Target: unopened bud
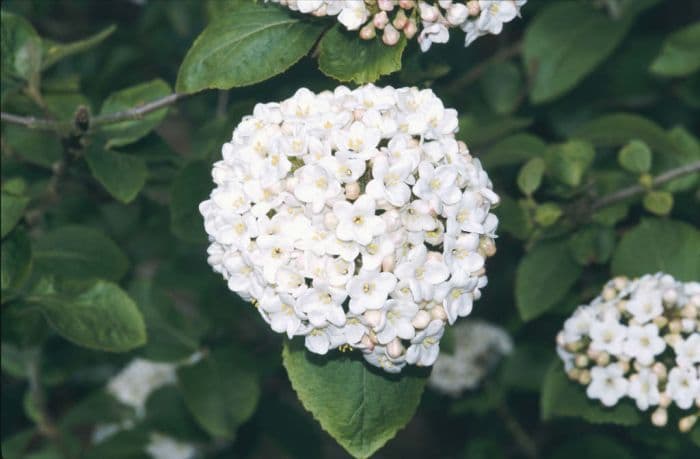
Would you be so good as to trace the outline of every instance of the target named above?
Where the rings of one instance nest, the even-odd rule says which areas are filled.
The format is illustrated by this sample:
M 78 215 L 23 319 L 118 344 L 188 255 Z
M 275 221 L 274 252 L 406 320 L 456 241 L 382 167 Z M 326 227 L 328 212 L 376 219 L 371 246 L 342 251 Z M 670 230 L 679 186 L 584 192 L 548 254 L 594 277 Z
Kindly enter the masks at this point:
M 668 421 L 667 410 L 663 408 L 659 408 L 652 413 L 651 420 L 652 424 L 658 427 L 664 427 Z
M 367 24 L 361 28 L 359 34 L 361 39 L 366 40 L 370 40 L 376 37 L 376 33 L 375 26 L 371 23 Z
M 421 3 L 420 13 L 421 19 L 425 22 L 432 23 L 437 21 L 440 15 L 440 13 L 437 7 L 429 5 L 425 3 Z
M 658 316 L 653 319 L 653 323 L 660 329 L 664 328 L 668 323 L 668 319 L 664 316 Z
M 395 338 L 387 345 L 387 354 L 392 358 L 398 358 L 403 353 L 404 349 L 402 344 L 399 339 Z
M 607 287 L 603 290 L 602 296 L 605 301 L 610 301 L 614 299 L 617 295 L 617 291 L 613 288 Z
M 385 28 L 389 23 L 389 19 L 385 11 L 381 11 L 375 15 L 372 21 L 372 23 L 376 28 L 381 30 Z
M 615 288 L 619 291 L 623 290 L 628 284 L 628 280 L 626 277 L 622 276 L 618 276 L 613 279 L 613 283 Z
M 680 432 L 687 433 L 693 428 L 697 421 L 697 416 L 695 415 L 691 415 L 680 419 L 678 424 Z
M 382 271 L 387 272 L 393 272 L 393 271 L 395 267 L 395 260 L 393 255 L 387 255 L 382 261 Z
M 358 198 L 360 194 L 360 187 L 358 183 L 356 182 L 350 182 L 352 183 L 347 183 L 345 186 L 345 195 L 348 200 L 354 200 Z
M 666 290 L 663 294 L 663 302 L 668 306 L 673 305 L 677 302 L 678 298 L 678 294 L 676 290 L 674 289 L 668 289 L 670 290 Z
M 595 360 L 600 356 L 600 351 L 593 349 L 589 347 L 586 352 L 587 355 L 590 359 Z
M 694 295 L 690 298 L 689 303 L 690 304 L 694 305 L 696 307 L 700 308 L 700 294 L 695 294 L 697 295 Z
M 334 230 L 337 227 L 338 223 L 338 219 L 334 212 L 327 212 L 324 216 L 324 224 L 326 228 L 330 230 Z
M 697 317 L 698 313 L 697 309 L 694 305 L 688 304 L 681 309 L 681 314 L 684 318 L 689 319 L 694 319 Z
M 374 348 L 376 344 L 372 341 L 368 335 L 364 335 L 361 339 L 360 342 L 364 348 L 371 352 Z
M 382 41 L 388 46 L 392 46 L 397 44 L 400 38 L 400 34 L 393 26 L 389 24 L 384 29 L 382 37 Z
M 576 356 L 575 361 L 575 365 L 580 368 L 584 368 L 584 367 L 588 366 L 589 362 L 588 358 L 584 355 L 580 354 Z
M 661 362 L 657 362 L 652 366 L 652 370 L 657 377 L 661 380 L 665 380 L 667 377 L 667 370 L 666 366 L 662 363 Z
M 579 376 L 578 381 L 580 384 L 584 385 L 588 385 L 591 381 L 591 374 L 589 370 L 582 370 Z
M 430 323 L 431 319 L 431 314 L 424 310 L 419 310 L 412 320 L 411 323 L 414 328 L 418 329 L 422 329 L 426 327 Z
M 567 376 L 572 380 L 578 381 L 579 378 L 581 374 L 581 370 L 577 368 L 573 368 L 569 370 L 568 369 Z
M 663 408 L 665 408 L 669 407 L 672 402 L 672 401 L 671 397 L 667 394 L 662 392 L 659 396 L 659 406 Z
M 468 11 L 470 16 L 478 16 L 480 13 L 480 8 L 479 1 L 477 0 L 469 0 L 466 4 Z
M 393 10 L 394 6 L 394 1 L 392 0 L 378 0 L 377 2 L 377 6 L 378 6 L 380 10 L 386 11 L 390 11 Z
M 396 15 L 393 21 L 392 22 L 393 26 L 398 30 L 402 30 L 405 26 L 408 21 L 408 19 L 406 15 L 403 10 L 400 10 Z
M 382 321 L 382 312 L 377 310 L 368 310 L 363 314 L 364 319 L 368 326 L 374 328 L 378 326 Z
M 414 19 L 409 19 L 403 29 L 403 31 L 407 39 L 410 39 L 414 37 L 417 32 L 417 25 Z
M 431 317 L 436 320 L 440 320 L 444 321 L 448 318 L 447 317 L 446 313 L 442 305 L 437 305 L 431 309 Z
M 601 352 L 601 353 L 596 360 L 596 363 L 600 366 L 607 366 L 610 362 L 610 357 L 608 353 L 606 352 Z
M 399 0 L 399 7 L 405 9 L 411 9 L 415 7 L 415 0 Z
M 681 320 L 673 320 L 669 323 L 668 327 L 670 332 L 673 333 L 680 333 L 682 330 L 682 325 L 680 321 Z

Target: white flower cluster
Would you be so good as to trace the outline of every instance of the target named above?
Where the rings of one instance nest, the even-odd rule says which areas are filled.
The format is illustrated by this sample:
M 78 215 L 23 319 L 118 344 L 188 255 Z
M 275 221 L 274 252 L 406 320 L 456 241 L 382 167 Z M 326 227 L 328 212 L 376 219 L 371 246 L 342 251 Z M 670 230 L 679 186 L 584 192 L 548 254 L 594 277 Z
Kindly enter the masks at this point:
M 92 444 L 99 444 L 121 431 L 134 428 L 139 420 L 145 417 L 145 405 L 150 394 L 164 386 L 176 383 L 176 371 L 179 366 L 194 363 L 202 357 L 199 353 L 195 353 L 188 359 L 177 364 L 155 362 L 139 358 L 133 360 L 107 383 L 107 392 L 113 396 L 122 403 L 135 409 L 135 415 L 119 422 L 96 425 L 92 433 Z M 145 448 L 145 452 L 154 459 L 190 459 L 196 456 L 197 450 L 194 445 L 176 440 L 166 435 L 156 432 L 151 432 L 148 443 Z
M 406 363 L 430 367 L 437 357 L 444 325 L 469 314 L 486 281 L 484 259 L 495 252 L 494 240 L 498 219 L 488 211 L 499 200 L 481 163 L 469 155 L 465 144 L 454 139 L 458 126 L 456 110 L 446 109 L 431 90 L 367 86 L 352 90 L 342 86 L 316 95 L 305 88 L 281 103 L 260 104 L 234 130 L 232 140 L 222 147 L 223 160 L 214 164 L 212 176 L 216 185 L 209 199 L 199 205 L 210 240 L 208 263 L 228 281 L 229 288 L 254 304 L 274 331 L 292 336 L 304 335 L 307 349 L 320 355 L 340 346 L 361 349 L 369 362 L 390 372 L 399 372 Z
M 700 282 L 681 283 L 668 274 L 658 273 L 631 280 L 625 277 L 618 277 L 608 282 L 600 295 L 588 305 L 580 306 L 564 325 L 564 329 L 557 335 L 557 350 L 564 362 L 569 377 L 587 386 L 587 397 L 598 400 L 607 407 L 614 406 L 624 397 L 630 397 L 641 411 L 656 407 L 651 416 L 652 423 L 658 426 L 666 425 L 670 409 L 685 416 L 678 421 L 680 430 L 686 432 L 693 428 L 700 410 Z
M 428 382 L 429 386 L 439 392 L 457 398 L 464 390 L 476 388 L 501 360 L 506 355 L 511 354 L 513 347 L 512 339 L 506 331 L 499 327 L 480 320 L 472 320 L 468 319 L 456 324 L 452 330 L 454 338 L 454 350 L 450 355 L 443 350 L 434 365 Z
M 520 9 L 528 0 L 440 0 L 436 1 L 396 0 L 268 0 L 286 6 L 292 10 L 317 16 L 335 16 L 349 30 L 359 30 L 360 37 L 366 40 L 373 39 L 380 30 L 382 34 L 382 41 L 386 44 L 392 46 L 398 43 L 403 33 L 410 40 L 420 31 L 418 38 L 421 49 L 425 52 L 430 48 L 432 43 L 446 43 L 449 39 L 449 29 L 459 27 L 466 33 L 465 46 L 469 46 L 475 39 L 488 34 L 500 34 L 504 24 L 520 16 Z

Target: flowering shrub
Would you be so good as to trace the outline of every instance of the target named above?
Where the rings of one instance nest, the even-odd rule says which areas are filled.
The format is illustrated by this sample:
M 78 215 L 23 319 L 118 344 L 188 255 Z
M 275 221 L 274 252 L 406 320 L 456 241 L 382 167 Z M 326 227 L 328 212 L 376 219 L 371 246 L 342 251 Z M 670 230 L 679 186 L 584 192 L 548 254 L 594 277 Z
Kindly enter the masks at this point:
M 528 0 L 471 0 L 467 1 L 449 0 L 430 1 L 404 0 L 379 0 L 373 1 L 351 0 L 268 0 L 286 6 L 292 10 L 316 16 L 337 16 L 337 20 L 349 31 L 359 30 L 359 36 L 365 40 L 371 40 L 380 32 L 384 44 L 391 46 L 396 45 L 403 35 L 409 40 L 418 33 L 418 41 L 423 52 L 428 51 L 433 43 L 448 43 L 451 28 L 460 28 L 466 33 L 465 46 L 469 46 L 476 39 L 487 34 L 500 34 L 504 23 L 508 23 L 520 15 L 520 9 Z
M 373 458 L 691 458 L 699 447 L 696 284 L 700 281 L 700 140 L 697 135 L 700 28 L 697 2 L 649 0 L 209 0 L 165 1 L 3 0 L 1 17 L 0 164 L 1 217 L 0 456 L 4 459 L 161 459 Z
M 211 242 L 208 251 L 210 265 L 228 281 L 229 288 L 254 304 L 273 330 L 291 337 L 303 335 L 307 349 L 319 355 L 345 345 L 362 350 L 366 361 L 389 372 L 399 372 L 406 363 L 427 367 L 435 363 L 444 326 L 470 313 L 486 282 L 484 259 L 495 252 L 494 238 L 498 219 L 488 210 L 499 201 L 481 164 L 470 156 L 465 144 L 456 140 L 457 111 L 445 108 L 431 90 L 367 86 L 353 90 L 343 87 L 316 95 L 303 88 L 282 103 L 257 104 L 253 114 L 244 118 L 222 149 L 223 160 L 215 162 L 212 174 L 216 188 L 200 207 Z
M 672 404 L 686 414 L 695 413 L 679 420 L 679 428 L 687 433 L 697 420 L 697 411 L 700 407 L 700 322 L 698 315 L 700 304 L 700 282 L 679 282 L 669 275 L 660 273 L 631 280 L 625 277 L 618 277 L 608 282 L 600 295 L 589 304 L 578 308 L 564 324 L 564 329 L 557 337 L 558 350 L 570 378 L 587 386 L 586 393 L 589 398 L 598 400 L 605 406 L 615 406 L 624 396 L 633 399 L 638 409 L 644 411 L 658 406 L 651 416 L 652 423 L 660 427 L 667 424 L 667 411 Z

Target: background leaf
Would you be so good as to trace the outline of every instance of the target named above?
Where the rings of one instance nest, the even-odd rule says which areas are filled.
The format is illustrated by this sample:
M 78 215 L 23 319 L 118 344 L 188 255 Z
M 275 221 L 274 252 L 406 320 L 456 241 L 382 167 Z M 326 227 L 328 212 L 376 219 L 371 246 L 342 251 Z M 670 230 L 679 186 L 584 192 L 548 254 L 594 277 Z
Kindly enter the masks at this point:
M 656 74 L 669 77 L 678 77 L 688 75 L 693 73 L 700 69 L 700 22 L 696 22 L 671 34 L 665 41 L 662 50 L 651 65 L 650 70 Z
M 145 161 L 137 156 L 116 152 L 108 149 L 96 142 L 89 147 L 85 154 L 85 158 L 92 174 L 104 187 L 110 194 L 123 203 L 129 203 L 136 197 L 145 184 L 148 173 Z

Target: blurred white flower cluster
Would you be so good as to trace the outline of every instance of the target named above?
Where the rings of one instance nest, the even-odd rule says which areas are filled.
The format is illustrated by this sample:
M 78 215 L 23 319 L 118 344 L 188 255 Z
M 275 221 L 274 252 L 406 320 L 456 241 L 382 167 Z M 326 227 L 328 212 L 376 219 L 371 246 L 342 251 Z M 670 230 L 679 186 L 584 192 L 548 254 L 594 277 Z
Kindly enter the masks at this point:
M 428 384 L 432 388 L 438 392 L 454 397 L 459 397 L 464 390 L 476 388 L 504 357 L 512 352 L 513 346 L 512 339 L 506 331 L 499 327 L 480 320 L 467 319 L 455 325 L 452 331 L 454 339 L 454 349 L 452 353 L 447 353 L 443 350 L 433 367 Z
M 466 33 L 465 46 L 469 46 L 475 39 L 488 34 L 500 34 L 504 24 L 520 16 L 520 9 L 528 0 L 430 0 L 426 1 L 406 0 L 268 0 L 286 6 L 292 10 L 317 16 L 337 16 L 337 20 L 349 30 L 358 30 L 361 38 L 366 40 L 373 39 L 379 32 L 385 44 L 392 46 L 398 43 L 402 34 L 411 40 L 418 32 L 418 40 L 421 48 L 425 53 L 433 43 L 446 43 L 449 39 L 449 28 L 460 28 Z
M 557 351 L 563 360 L 569 377 L 587 386 L 586 393 L 589 398 L 598 400 L 607 407 L 614 406 L 624 397 L 630 397 L 641 411 L 654 408 L 651 418 L 653 425 L 662 426 L 667 425 L 669 413 L 680 413 L 679 429 L 686 432 L 693 428 L 700 409 L 700 282 L 681 283 L 668 274 L 658 273 L 631 280 L 625 277 L 618 277 L 608 282 L 600 295 L 588 305 L 580 306 L 564 325 L 564 329 L 557 335 Z
M 227 280 L 230 289 L 253 303 L 274 331 L 292 336 L 304 335 L 307 349 L 320 355 L 339 347 L 361 349 L 367 361 L 390 372 L 399 372 L 406 363 L 427 367 L 435 363 L 444 326 L 468 314 L 487 282 L 484 260 L 495 252 L 494 240 L 498 219 L 488 210 L 499 201 L 480 162 L 470 156 L 465 143 L 456 141 L 457 111 L 445 107 L 431 90 L 367 86 L 352 90 L 342 86 L 316 95 L 305 88 L 281 103 L 260 104 L 234 130 L 232 140 L 222 146 L 223 159 L 213 166 L 214 191 L 200 206 L 210 242 L 208 263 Z
M 155 391 L 165 386 L 176 383 L 176 371 L 179 366 L 194 363 L 201 357 L 199 353 L 195 353 L 188 359 L 178 364 L 155 362 L 139 358 L 133 360 L 107 383 L 107 392 L 123 404 L 134 408 L 135 415 L 120 422 L 97 425 L 92 433 L 92 440 L 93 444 L 99 444 L 121 431 L 134 428 L 138 422 L 146 416 L 145 407 L 148 397 Z M 194 445 L 174 439 L 158 432 L 150 432 L 149 441 L 145 448 L 145 452 L 154 459 L 192 459 L 198 452 Z

